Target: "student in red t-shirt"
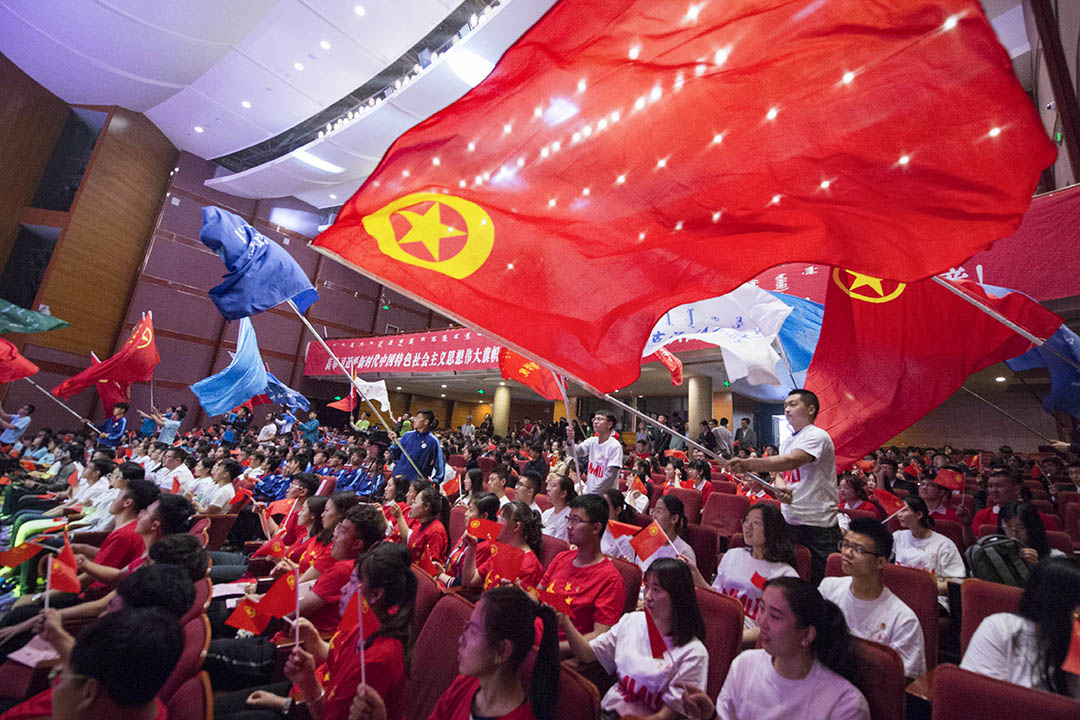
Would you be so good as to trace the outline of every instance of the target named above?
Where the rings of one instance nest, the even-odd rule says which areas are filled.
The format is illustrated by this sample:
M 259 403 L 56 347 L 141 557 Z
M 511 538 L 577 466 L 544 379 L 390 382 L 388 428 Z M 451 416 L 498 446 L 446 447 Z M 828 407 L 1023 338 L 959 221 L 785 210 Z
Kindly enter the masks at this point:
M 997 525 L 1000 508 L 1005 504 L 1019 502 L 1022 483 L 1019 475 L 1012 467 L 994 467 L 987 480 L 987 493 L 986 506 L 972 517 L 970 512 L 964 505 L 957 508 L 957 515 L 963 526 L 965 544 L 975 544 L 975 534 L 982 525 Z M 1040 513 L 1045 526 L 1048 517 Z M 1052 530 L 1057 528 L 1056 523 L 1051 523 Z
M 470 720 L 474 718 L 509 720 L 554 720 L 559 672 L 555 615 L 550 607 L 539 605 L 518 587 L 497 587 L 486 592 L 474 609 L 459 641 L 458 660 L 459 675 L 442 695 L 428 720 Z M 349 715 L 350 720 L 381 720 L 388 717 L 381 695 L 370 687 L 370 683 L 358 688 Z M 531 677 L 531 690 L 527 693 L 519 678 L 519 668 L 534 644 L 537 618 L 541 621 L 543 632 Z
M 936 520 L 946 520 L 954 522 L 960 522 L 956 512 L 950 505 L 951 490 L 935 483 L 934 476 L 927 474 L 920 478 L 918 489 L 918 495 L 926 503 L 930 517 Z
M 841 477 L 839 483 L 839 500 L 838 509 L 865 511 L 871 512 L 880 519 L 883 519 L 879 509 L 869 499 L 865 484 L 861 478 L 849 472 L 844 472 Z
M 396 517 L 390 508 L 397 506 L 398 510 L 405 516 L 408 523 L 411 501 L 407 500 L 411 488 L 404 476 L 396 475 L 388 478 L 383 489 L 383 510 L 390 532 L 387 539 L 395 543 L 403 542 L 397 525 Z
M 607 524 L 608 504 L 601 495 L 586 494 L 576 497 L 570 504 L 570 513 L 567 520 L 568 541 L 578 549 L 561 552 L 548 565 L 540 584 L 544 590 L 566 596 L 570 619 L 576 628 L 589 640 L 610 628 L 622 615 L 626 597 L 625 587 L 621 575 L 610 559 L 602 555 L 600 543 Z
M 447 556 L 448 540 L 449 507 L 437 487 L 430 484 L 418 493 L 410 508 L 410 518 L 416 523 L 410 527 L 401 511 L 400 507 L 395 504 L 389 506 L 390 513 L 394 518 L 399 534 L 412 553 L 414 560 L 418 562 L 426 553 L 433 561 L 444 562 Z
M 466 552 L 469 547 L 469 535 L 464 532 L 456 545 L 450 552 L 445 566 L 441 566 L 441 571 L 435 579 L 447 586 L 460 586 L 462 582 L 462 574 Z M 498 499 L 494 494 L 481 491 L 473 493 L 467 507 L 465 518 L 466 522 L 478 518 L 497 522 L 500 507 Z M 481 540 L 476 544 L 475 555 L 477 564 L 483 564 L 490 554 L 489 540 Z
M 498 542 L 525 552 L 520 572 L 517 578 L 506 578 L 515 581 L 523 588 L 533 588 L 537 586 L 544 572 L 539 556 L 542 546 L 540 516 L 521 501 L 513 501 L 501 507 L 502 530 L 497 538 Z M 479 559 L 478 543 L 475 537 L 466 533 L 462 536 L 468 546 L 463 563 L 462 584 L 467 587 L 478 587 L 482 585 L 486 589 L 498 584 L 499 578 L 493 575 L 495 564 L 493 554 L 489 552 L 487 558 Z

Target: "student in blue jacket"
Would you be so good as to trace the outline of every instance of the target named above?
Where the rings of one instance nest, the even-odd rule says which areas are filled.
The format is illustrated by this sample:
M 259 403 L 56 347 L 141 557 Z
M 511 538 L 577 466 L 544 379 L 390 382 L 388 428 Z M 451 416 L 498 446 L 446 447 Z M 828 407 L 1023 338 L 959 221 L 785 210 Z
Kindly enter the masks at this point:
M 393 431 L 388 433 L 393 444 L 390 449 L 395 465 L 392 475 L 403 475 L 409 482 L 420 477 L 434 480 L 437 484 L 443 481 L 445 466 L 442 450 L 439 442 L 432 432 L 439 426 L 431 409 L 421 409 L 411 419 L 413 429 L 399 438 Z M 410 457 L 420 471 L 419 477 L 409 458 Z M 402 447 L 409 457 L 403 457 Z

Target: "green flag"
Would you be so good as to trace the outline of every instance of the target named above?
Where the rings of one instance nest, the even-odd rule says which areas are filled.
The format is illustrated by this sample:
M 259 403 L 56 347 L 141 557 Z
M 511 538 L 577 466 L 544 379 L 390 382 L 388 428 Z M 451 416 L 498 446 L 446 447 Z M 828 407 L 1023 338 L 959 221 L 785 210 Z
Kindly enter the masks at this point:
M 46 314 L 22 308 L 4 300 L 0 299 L 0 333 L 39 333 L 69 327 L 70 323 Z

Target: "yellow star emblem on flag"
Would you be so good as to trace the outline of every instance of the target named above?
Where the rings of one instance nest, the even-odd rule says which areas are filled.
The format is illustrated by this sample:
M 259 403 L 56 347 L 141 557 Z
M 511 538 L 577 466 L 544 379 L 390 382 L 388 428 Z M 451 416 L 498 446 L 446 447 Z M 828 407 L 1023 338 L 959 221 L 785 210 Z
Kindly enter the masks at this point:
M 883 303 L 891 301 L 900 295 L 906 287 L 905 283 L 876 277 L 850 270 L 838 268 L 833 268 L 832 280 L 848 295 L 854 299 L 872 303 Z

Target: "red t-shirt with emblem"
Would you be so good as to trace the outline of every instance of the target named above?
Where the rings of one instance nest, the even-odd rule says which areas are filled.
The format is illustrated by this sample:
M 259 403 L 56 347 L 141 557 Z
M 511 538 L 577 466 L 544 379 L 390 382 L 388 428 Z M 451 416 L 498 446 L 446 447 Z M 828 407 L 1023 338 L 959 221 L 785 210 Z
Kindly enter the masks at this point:
M 462 572 L 465 550 L 467 546 L 463 535 L 449 555 L 446 565 L 446 573 L 452 577 L 459 578 Z M 490 557 L 490 544 L 488 540 L 481 540 L 477 543 L 476 552 L 476 563 L 478 569 Z
M 314 612 L 309 619 L 320 633 L 328 633 L 335 630 L 340 621 L 339 606 L 343 589 L 349 581 L 353 570 L 354 560 L 333 561 L 335 562 L 317 578 L 311 591 L 324 601 L 324 605 Z
M 347 633 L 338 633 L 332 638 L 322 679 L 326 694 L 322 706 L 324 720 L 346 720 L 361 679 L 360 653 L 356 650 L 359 627 L 353 626 Z M 387 712 L 387 720 L 401 720 L 404 716 L 404 688 L 406 680 L 402 645 L 399 640 L 377 635 L 364 650 L 367 684 L 377 691 L 384 701 Z
M 614 625 L 622 615 L 626 599 L 626 592 L 621 574 L 610 559 L 604 558 L 601 562 L 585 567 L 575 567 L 574 562 L 577 555 L 577 550 L 569 550 L 558 554 L 548 566 L 539 585 L 553 592 L 567 595 L 570 601 L 568 614 L 574 627 L 584 635 L 593 632 L 595 624 Z M 565 635 L 560 629 L 560 638 Z
M 408 546 L 414 562 L 419 562 L 423 556 L 426 549 L 431 559 L 441 563 L 446 561 L 448 545 L 448 533 L 440 520 L 436 519 L 423 526 L 412 527 L 408 541 Z
M 523 587 L 530 588 L 537 587 L 544 574 L 544 568 L 535 553 L 526 550 L 520 573 L 517 579 Z M 493 562 L 489 552 L 488 557 L 477 565 L 479 575 L 485 579 L 485 589 L 487 586 L 487 578 L 492 568 Z
M 471 709 L 473 698 L 479 689 L 479 683 L 476 678 L 459 675 L 442 695 L 428 720 L 472 720 Z M 499 720 L 534 720 L 534 715 L 527 701 L 511 712 L 502 716 Z
M 135 532 L 137 521 L 133 520 L 129 523 L 110 532 L 95 555 L 93 561 L 98 564 L 115 568 L 125 568 L 148 552 L 142 536 Z M 97 589 L 107 587 L 104 583 L 96 581 L 87 589 Z

